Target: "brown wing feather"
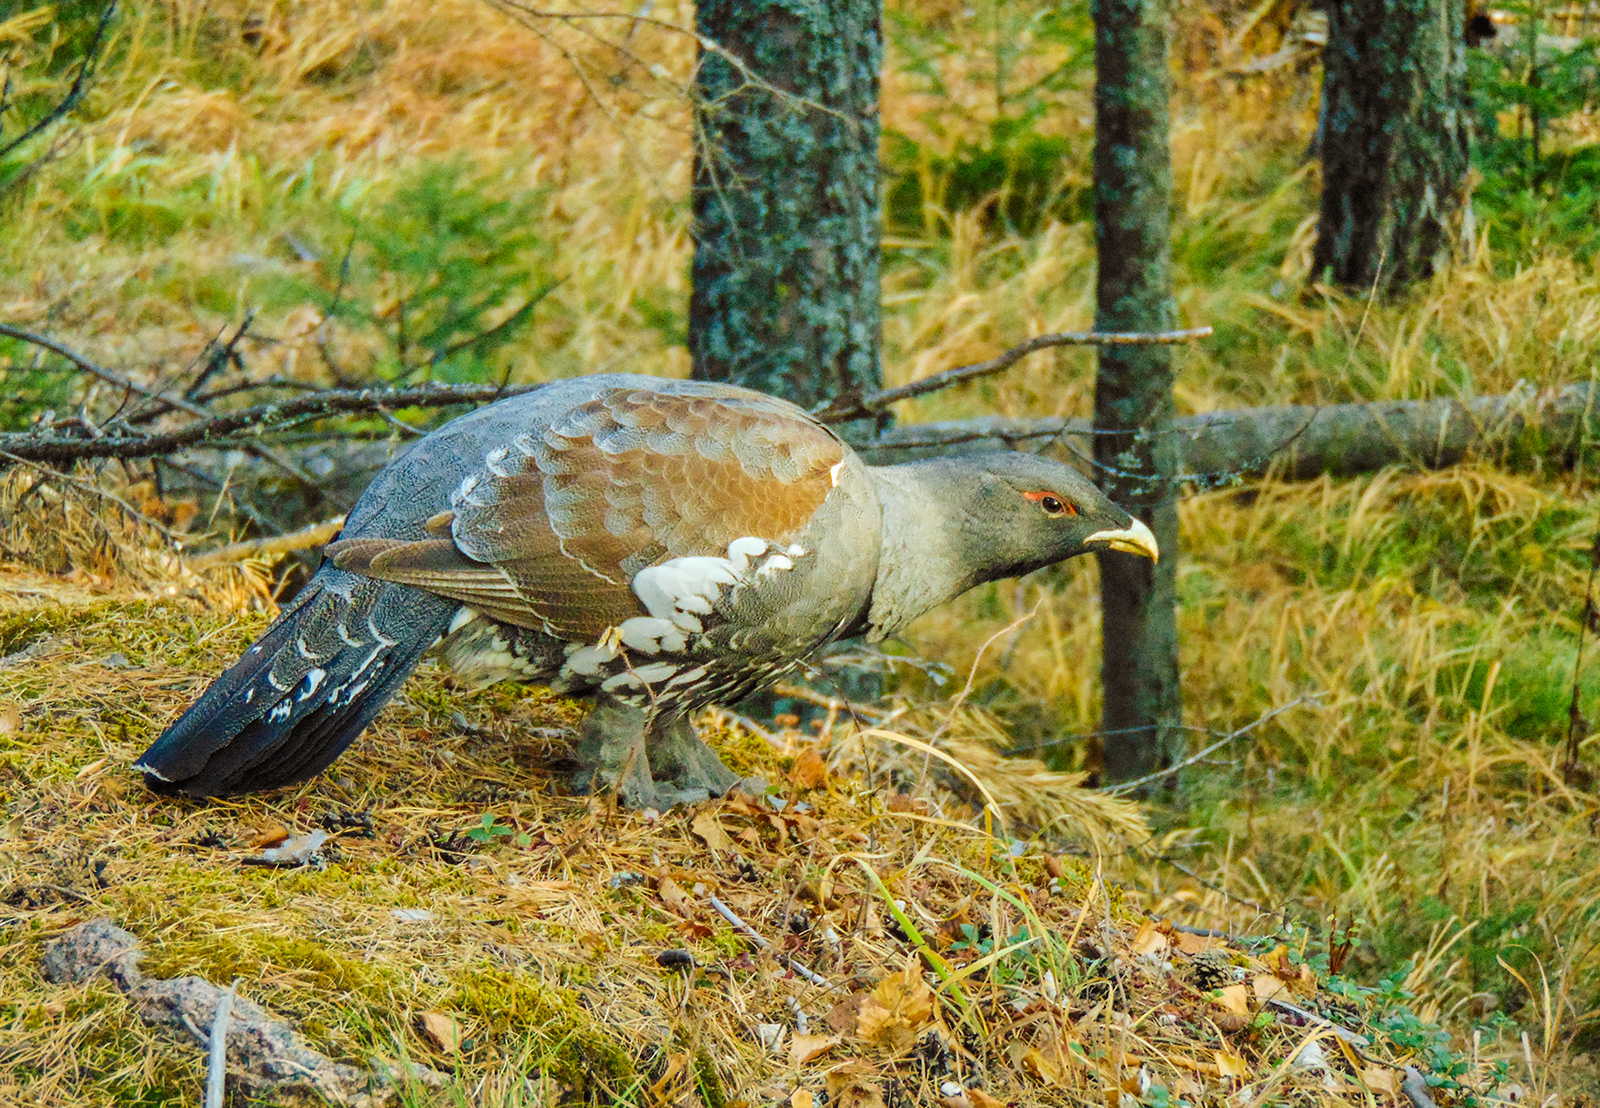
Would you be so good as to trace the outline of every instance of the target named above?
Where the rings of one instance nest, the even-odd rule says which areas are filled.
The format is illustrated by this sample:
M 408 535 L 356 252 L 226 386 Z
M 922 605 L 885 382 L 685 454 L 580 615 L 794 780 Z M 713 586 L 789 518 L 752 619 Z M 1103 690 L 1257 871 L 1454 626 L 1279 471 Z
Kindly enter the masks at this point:
M 511 447 L 490 453 L 484 469 L 453 498 L 452 543 L 435 540 L 401 544 L 406 549 L 356 553 L 355 539 L 342 554 L 329 553 L 344 568 L 409 584 L 464 601 L 510 623 L 548 630 L 567 639 L 590 641 L 643 609 L 631 591 L 631 578 L 642 567 L 673 557 L 724 554 L 732 540 L 748 535 L 786 544 L 798 536 L 834 485 L 830 471 L 844 456 L 844 446 L 826 429 L 792 406 L 754 393 L 712 397 L 615 388 L 573 409 L 551 426 L 522 435 Z

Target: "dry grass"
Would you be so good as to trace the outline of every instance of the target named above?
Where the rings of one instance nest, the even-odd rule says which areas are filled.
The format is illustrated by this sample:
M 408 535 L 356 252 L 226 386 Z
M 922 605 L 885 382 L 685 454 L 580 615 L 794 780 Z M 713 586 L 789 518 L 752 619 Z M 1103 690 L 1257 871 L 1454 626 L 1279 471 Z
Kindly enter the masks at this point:
M 185 573 L 124 507 L 13 483 L 3 493 L 6 574 L 0 656 L 34 643 L 44 652 L 0 672 L 7 903 L 0 1103 L 193 1103 L 198 1064 L 189 1050 L 151 1039 L 110 992 L 47 990 L 33 968 L 40 940 L 76 919 L 107 912 L 145 938 L 163 971 L 233 975 L 337 1054 L 428 1050 L 410 1019 L 430 1007 L 464 1014 L 478 1044 L 458 1061 L 462 1101 L 517 1104 L 528 1067 L 555 1072 L 573 1033 L 623 1042 L 648 1083 L 612 1076 L 597 1088 L 655 1105 L 681 1092 L 669 1059 L 705 1057 L 734 1100 L 772 1099 L 866 1047 L 851 1042 L 799 1071 L 755 1045 L 754 1023 L 789 1023 L 786 981 L 696 903 L 683 923 L 650 887 L 605 887 L 619 868 L 742 894 L 748 919 L 775 940 L 801 880 L 832 873 L 849 891 L 828 920 L 863 953 L 840 957 L 816 931 L 786 941 L 828 973 L 874 981 L 904 963 L 853 850 L 934 921 L 988 921 L 998 937 L 1038 920 L 1074 940 L 1103 927 L 1106 891 L 1117 901 L 1109 944 L 1126 953 L 1138 909 L 1243 931 L 1279 927 L 1283 913 L 1318 932 L 1334 912 L 1363 928 L 1347 969 L 1368 983 L 1390 974 L 1445 1020 L 1473 1062 L 1516 1061 L 1498 1088 L 1541 1103 L 1596 1088 L 1595 799 L 1557 772 L 1595 497 L 1587 473 L 1516 475 L 1473 467 L 1293 486 L 1271 481 L 1185 501 L 1180 586 L 1190 722 L 1225 732 L 1312 691 L 1320 705 L 1284 714 L 1188 777 L 1183 807 L 1148 812 L 1155 839 L 1116 847 L 1132 823 L 1072 786 L 1094 763 L 1098 637 L 1093 565 L 1078 563 L 982 590 L 913 627 L 906 650 L 966 675 L 981 645 L 1036 608 L 981 655 L 962 706 L 910 673 L 892 729 L 937 746 L 976 773 L 1016 826 L 1068 826 L 1081 846 L 1061 896 L 997 899 L 977 878 L 1037 889 L 1044 863 L 1037 842 L 1010 870 L 972 826 L 985 796 L 961 771 L 905 742 L 836 728 L 823 737 L 835 772 L 803 831 L 735 811 L 721 817 L 764 875 L 746 888 L 676 814 L 653 824 L 547 794 L 545 764 L 571 709 L 533 694 L 460 692 L 428 673 L 330 778 L 283 795 L 204 809 L 150 802 L 119 768 L 256 629 L 270 605 L 265 571 Z M 683 375 L 688 246 L 687 40 L 671 31 L 521 23 L 480 3 L 217 3 L 132 6 L 85 122 L 7 203 L 0 235 L 0 317 L 49 329 L 111 364 L 164 380 L 249 307 L 259 307 L 251 373 L 325 378 L 312 337 L 332 283 L 351 224 L 422 165 L 465 158 L 491 193 L 535 197 L 562 284 L 503 358 L 519 380 L 615 369 Z M 1600 350 L 1597 274 L 1558 250 L 1509 262 L 1485 236 L 1435 280 L 1396 303 L 1303 297 L 1318 181 L 1302 156 L 1315 119 L 1312 75 L 1227 78 L 1241 9 L 1180 10 L 1174 137 L 1179 303 L 1186 322 L 1215 324 L 1217 339 L 1181 355 L 1180 407 L 1469 394 L 1588 379 Z M 885 376 L 894 384 L 991 355 L 1028 335 L 1092 321 L 1092 230 L 1050 220 L 1028 236 L 998 227 L 986 212 L 931 209 L 920 228 L 895 228 L 885 258 Z M 1063 947 L 1056 976 L 1064 1008 L 985 1016 L 1005 1057 L 988 1087 L 1024 1103 L 1099 1100 L 1149 1051 L 1115 1039 L 1160 1028 L 1167 978 L 1129 954 L 1131 1001 L 1101 1005 L 1075 953 Z M 992 116 L 982 81 L 1000 5 L 892 4 L 957 44 L 940 65 L 960 111 L 943 114 L 902 48 L 890 49 L 883 121 L 941 155 L 982 134 Z M 904 406 L 906 419 L 1087 412 L 1093 390 L 1090 354 L 1060 349 L 986 383 Z M 256 829 L 275 822 L 301 831 L 345 808 L 373 810 L 376 838 L 343 837 L 329 870 L 286 873 L 238 868 Z M 1285 1026 L 1218 1038 L 1205 1002 L 1171 999 L 1191 1044 L 1242 1052 L 1251 1086 L 1286 1055 Z M 110 469 L 99 476 L 128 507 L 188 536 L 204 532 L 211 504 L 172 505 Z M 1043 1030 L 1068 1020 L 1124 1074 L 1082 1067 L 1055 1081 Z M 692 989 L 650 959 L 677 943 L 735 974 Z M 728 730 L 734 757 L 779 779 L 803 747 L 793 734 L 782 751 Z M 529 833 L 535 845 L 478 847 L 458 838 L 487 812 Z M 1080 82 L 1040 126 L 1082 144 L 1088 85 Z M 382 347 L 373 327 L 339 324 L 333 348 L 359 369 Z M 1231 1091 L 1198 1069 L 1201 1093 L 1152 1062 L 1156 1082 L 1196 1104 Z M 1055 758 L 1022 771 L 988 753 L 1006 739 Z M 1023 958 L 1011 987 L 1038 996 L 1042 972 Z M 1270 1093 L 1294 1101 L 1357 1095 L 1345 1088 Z M 1022 74 L 1064 56 L 1040 42 Z M 432 910 L 427 925 L 401 924 L 394 908 Z M 655 5 L 653 16 L 682 22 L 686 4 Z M 815 1021 L 832 1002 L 797 991 Z M 894 1068 L 920 1098 L 923 1070 Z M 967 873 L 934 879 L 940 857 Z M 210 826 L 224 845 L 191 845 Z M 1081 184 L 1086 158 L 1061 170 Z

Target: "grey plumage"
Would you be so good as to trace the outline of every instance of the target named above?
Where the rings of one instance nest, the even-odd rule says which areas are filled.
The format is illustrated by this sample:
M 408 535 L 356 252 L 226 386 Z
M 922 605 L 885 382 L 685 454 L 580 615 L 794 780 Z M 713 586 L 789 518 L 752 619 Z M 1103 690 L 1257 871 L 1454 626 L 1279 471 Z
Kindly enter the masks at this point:
M 858 634 L 879 638 L 971 586 L 1105 546 L 1156 555 L 1151 535 L 1069 467 L 1029 455 L 1009 453 L 878 469 L 865 466 L 833 433 L 787 402 L 726 386 L 609 374 L 560 382 L 463 416 L 430 435 L 383 471 L 357 504 L 323 568 L 275 625 L 158 740 L 137 763 L 154 787 L 196 796 L 248 791 L 304 780 L 329 764 L 365 726 L 436 639 L 451 664 L 485 681 L 506 677 L 545 682 L 597 702 L 579 746 L 579 787 L 615 787 L 630 804 L 659 806 L 726 791 L 735 778 L 688 727 L 688 712 L 762 688 L 834 638 Z

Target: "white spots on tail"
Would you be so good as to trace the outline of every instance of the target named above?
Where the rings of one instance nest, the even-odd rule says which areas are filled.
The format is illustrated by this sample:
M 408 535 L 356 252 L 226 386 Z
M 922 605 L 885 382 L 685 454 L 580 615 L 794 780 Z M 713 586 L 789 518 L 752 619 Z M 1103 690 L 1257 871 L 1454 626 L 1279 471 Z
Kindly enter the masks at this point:
M 327 675 L 325 670 L 319 667 L 311 670 L 307 673 L 303 681 L 304 688 L 295 699 L 303 701 L 314 695 L 317 690 L 321 686 Z
M 457 611 L 448 626 L 446 634 L 452 634 L 459 630 L 478 615 L 474 610 L 466 606 L 462 606 Z
M 286 698 L 281 701 L 269 712 L 267 717 L 270 722 L 279 722 L 287 717 L 291 714 L 293 707 L 293 703 L 290 699 Z
M 480 483 L 480 477 L 476 474 L 468 474 L 462 481 L 452 496 L 452 507 L 464 501 L 479 506 L 478 502 L 472 499 L 472 494 Z

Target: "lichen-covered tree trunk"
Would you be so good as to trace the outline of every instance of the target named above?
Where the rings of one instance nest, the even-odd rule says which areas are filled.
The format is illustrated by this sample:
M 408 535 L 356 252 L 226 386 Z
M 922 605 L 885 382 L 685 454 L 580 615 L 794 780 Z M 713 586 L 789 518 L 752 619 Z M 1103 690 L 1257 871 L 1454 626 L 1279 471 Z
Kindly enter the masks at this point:
M 1470 127 L 1464 48 L 1465 0 L 1327 0 L 1328 37 L 1324 52 L 1324 85 L 1318 143 L 1324 172 L 1321 208 L 1312 275 L 1347 288 L 1390 290 L 1430 275 L 1450 250 L 1453 229 L 1467 194 Z
M 749 76 L 718 50 L 702 49 L 697 77 L 698 122 L 693 193 L 695 236 L 689 339 L 695 377 L 739 383 L 810 406 L 852 390 L 870 390 L 879 386 L 879 291 L 878 88 L 882 54 L 879 0 L 701 0 L 696 13 L 698 32 L 746 66 Z
M 1169 346 L 1104 347 L 1100 353 L 1095 398 L 1095 454 L 1106 493 L 1151 525 L 1163 553 L 1159 564 L 1126 553 L 1101 553 L 1103 640 L 1103 770 L 1109 780 L 1128 780 L 1170 764 L 1181 733 L 1174 728 L 1181 718 L 1174 586 L 1178 535 L 1175 492 L 1175 443 L 1171 434 L 1173 363 Z M 1160 331 L 1174 326 L 1170 257 L 1171 168 L 1169 147 L 1168 0 L 1095 0 L 1096 56 L 1095 214 L 1098 258 L 1096 330 L 1107 331 Z

